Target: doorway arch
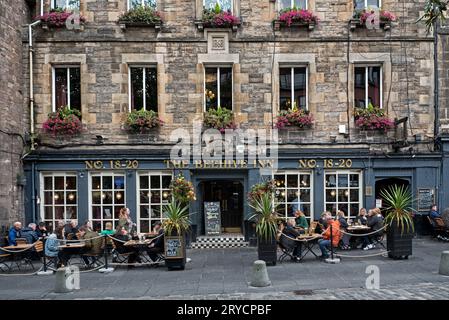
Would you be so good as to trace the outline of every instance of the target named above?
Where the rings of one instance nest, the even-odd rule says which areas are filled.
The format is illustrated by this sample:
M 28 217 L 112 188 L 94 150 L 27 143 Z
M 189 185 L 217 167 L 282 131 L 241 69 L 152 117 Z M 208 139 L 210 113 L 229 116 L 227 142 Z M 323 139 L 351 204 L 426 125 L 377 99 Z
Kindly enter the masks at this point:
M 388 190 L 390 186 L 394 186 L 394 185 L 406 187 L 410 188 L 411 184 L 411 183 L 410 179 L 405 178 L 391 177 L 392 178 L 387 178 L 381 179 L 376 181 L 375 186 L 375 198 L 376 200 L 380 199 L 382 200 L 382 204 L 381 209 L 383 214 L 384 214 L 385 204 L 385 200 L 381 195 L 382 191 L 386 191 Z

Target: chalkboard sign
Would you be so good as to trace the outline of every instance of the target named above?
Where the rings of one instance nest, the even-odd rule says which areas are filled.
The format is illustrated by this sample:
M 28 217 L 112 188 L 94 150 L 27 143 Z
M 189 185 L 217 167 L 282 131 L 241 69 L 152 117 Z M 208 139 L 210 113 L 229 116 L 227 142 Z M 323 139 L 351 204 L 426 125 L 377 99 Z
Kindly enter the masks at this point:
M 178 237 L 172 237 L 166 236 L 165 239 L 165 258 L 168 259 L 176 259 L 183 258 L 183 243 L 182 238 Z
M 217 235 L 221 233 L 221 219 L 220 202 L 205 202 L 204 204 L 205 218 L 205 225 L 206 235 Z
M 418 189 L 418 211 L 430 211 L 431 208 L 434 202 L 434 190 L 432 189 Z

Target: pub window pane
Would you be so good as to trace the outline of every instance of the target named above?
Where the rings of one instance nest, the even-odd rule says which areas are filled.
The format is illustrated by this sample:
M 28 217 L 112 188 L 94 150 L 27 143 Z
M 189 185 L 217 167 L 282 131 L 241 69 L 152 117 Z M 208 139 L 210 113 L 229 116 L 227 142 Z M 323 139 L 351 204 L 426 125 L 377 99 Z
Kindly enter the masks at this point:
M 204 8 L 209 9 L 214 9 L 217 3 L 221 6 L 219 7 L 224 11 L 232 11 L 232 1 L 234 0 L 203 0 L 203 4 Z
M 307 0 L 280 0 L 279 2 L 280 10 L 291 8 L 295 7 L 299 9 L 307 9 Z
M 77 178 L 76 174 L 61 172 L 55 173 L 45 173 L 42 175 L 43 183 L 43 188 L 41 192 L 42 205 L 41 210 L 41 219 L 47 225 L 56 226 L 58 220 L 62 220 L 64 222 L 70 219 L 77 219 Z
M 128 0 L 128 8 L 130 9 L 135 8 L 139 6 L 146 6 L 156 9 L 157 5 L 157 1 L 155 0 Z
M 325 173 L 325 208 L 333 214 L 335 215 L 337 210 L 341 210 L 345 212 L 345 218 L 354 218 L 358 213 L 358 211 L 362 206 L 360 194 L 361 190 L 360 188 L 361 182 L 361 174 L 353 171 L 340 171 L 338 172 L 329 172 Z M 338 180 L 337 184 L 333 183 L 334 180 Z M 353 214 L 354 211 L 357 214 Z
M 211 108 L 215 109 L 218 105 L 218 91 L 217 76 L 218 76 L 217 72 L 217 68 L 206 68 L 205 73 L 206 71 L 205 84 L 205 90 L 206 90 L 205 94 L 206 110 L 208 110 Z
M 280 109 L 283 110 L 288 110 L 292 105 L 291 87 L 292 83 L 291 78 L 291 69 L 289 68 L 281 68 L 280 71 L 279 81 L 280 85 Z
M 381 79 L 380 71 L 380 67 L 369 67 L 367 68 L 368 78 L 368 103 L 370 103 L 374 106 L 379 106 L 381 105 L 380 101 L 381 95 L 380 77 Z
M 220 68 L 220 106 L 226 108 L 232 111 L 232 68 Z
M 355 107 L 360 108 L 364 108 L 366 107 L 365 102 L 366 97 L 365 94 L 366 90 L 365 83 L 365 68 L 363 67 L 355 67 L 354 70 L 355 75 L 354 80 L 354 87 Z
M 146 73 L 145 82 L 145 96 L 146 102 L 145 106 L 146 110 L 152 110 L 156 112 L 157 112 L 158 101 L 157 96 L 157 73 L 155 68 L 145 68 L 145 75 Z
M 381 77 L 382 68 L 378 66 L 372 66 L 368 67 L 354 67 L 354 103 L 355 107 L 359 108 L 363 108 L 367 107 L 370 103 L 376 107 L 382 107 L 382 102 Z
M 306 109 L 306 68 L 294 68 L 294 100 L 296 104 L 297 107 L 302 109 Z
M 120 173 L 108 173 L 93 173 L 90 178 L 91 180 L 91 196 L 92 202 L 90 215 L 93 224 L 101 225 L 103 229 L 106 221 L 113 221 L 115 226 L 118 221 L 120 209 L 124 207 L 126 202 L 124 189 L 125 187 L 125 176 Z
M 143 108 L 144 108 L 144 100 L 143 77 L 143 68 L 130 68 L 131 78 L 131 88 L 130 92 L 131 96 L 131 109 L 134 109 L 139 110 Z
M 52 0 L 51 5 L 52 5 L 52 9 L 65 9 L 70 10 L 79 9 L 80 7 L 80 0 Z
M 205 105 L 206 111 L 212 108 L 217 108 L 218 106 L 232 110 L 233 93 L 232 78 L 232 67 L 209 67 L 205 69 Z
M 303 67 L 291 67 L 287 68 L 280 68 L 279 81 L 280 89 L 279 87 L 280 97 L 280 110 L 286 110 L 290 109 L 294 106 L 303 109 L 307 109 L 307 68 Z
M 296 175 L 287 175 L 287 186 L 288 188 L 292 187 L 296 188 L 298 185 L 298 176 Z
M 172 177 L 171 173 L 161 173 L 157 174 L 149 172 L 150 173 L 143 173 L 139 174 L 139 182 L 138 213 L 137 212 L 139 224 L 137 232 L 144 233 L 149 232 L 156 221 L 162 221 L 161 211 L 162 203 L 167 203 L 171 196 L 168 188 L 170 184 Z
M 381 0 L 354 0 L 354 8 L 357 10 L 362 10 L 362 9 L 370 7 L 371 8 L 380 8 L 381 6 Z
M 158 108 L 157 87 L 157 71 L 155 67 L 129 67 L 130 79 L 130 108 L 138 110 L 142 109 L 147 110 L 152 110 L 157 112 Z
M 67 106 L 71 109 L 75 109 L 81 111 L 81 90 L 80 67 L 55 67 L 54 70 L 54 80 L 53 84 L 54 90 L 54 110 L 58 110 L 59 108 Z

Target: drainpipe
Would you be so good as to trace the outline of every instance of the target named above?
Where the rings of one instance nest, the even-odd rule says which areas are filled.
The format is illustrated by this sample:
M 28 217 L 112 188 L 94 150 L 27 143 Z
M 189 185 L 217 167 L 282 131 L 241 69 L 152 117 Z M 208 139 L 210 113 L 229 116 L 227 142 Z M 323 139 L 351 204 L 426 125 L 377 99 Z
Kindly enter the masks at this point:
M 40 3 L 40 15 L 42 16 L 44 12 L 44 0 L 41 0 Z
M 31 146 L 31 150 L 34 150 L 34 126 L 35 128 L 34 121 L 34 91 L 33 86 L 34 88 L 33 67 L 33 55 L 32 28 L 40 24 L 42 22 L 39 20 L 28 25 L 29 45 L 29 89 L 30 111 L 30 126 Z M 42 0 L 41 1 L 41 12 L 43 12 L 43 4 Z
M 31 177 L 31 183 L 32 191 L 31 189 L 32 199 L 32 218 L 33 220 L 31 222 L 37 223 L 38 220 L 36 214 L 36 203 L 37 199 L 36 199 L 35 180 L 35 163 L 33 160 L 32 164 Z
M 438 62 L 438 23 L 435 21 L 433 25 L 434 35 L 434 102 L 435 106 L 434 107 L 435 109 L 434 138 L 436 141 L 439 137 L 439 126 L 440 122 L 439 107 L 439 78 L 438 71 L 439 73 Z

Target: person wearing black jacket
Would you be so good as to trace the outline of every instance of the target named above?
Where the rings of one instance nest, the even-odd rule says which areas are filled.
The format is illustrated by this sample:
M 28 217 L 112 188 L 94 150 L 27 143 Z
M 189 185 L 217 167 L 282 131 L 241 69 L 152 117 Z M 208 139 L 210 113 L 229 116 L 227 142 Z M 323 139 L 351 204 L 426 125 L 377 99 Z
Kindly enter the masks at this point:
M 282 233 L 288 237 L 283 237 L 282 242 L 283 240 L 283 245 L 287 248 L 293 248 L 293 250 L 292 254 L 298 262 L 300 260 L 302 253 L 302 243 L 299 241 L 292 240 L 300 236 L 300 232 L 297 230 L 295 228 L 296 223 L 294 218 L 289 218 L 287 221 L 287 226 L 283 229 Z
M 118 253 L 122 254 L 127 253 L 131 253 L 128 257 L 128 263 L 131 264 L 137 262 L 141 262 L 140 258 L 139 257 L 139 252 L 137 248 L 132 246 L 125 246 L 124 243 L 130 240 L 132 240 L 132 238 L 129 234 L 126 229 L 125 230 L 122 226 L 118 226 L 116 232 L 112 237 L 115 247 L 115 251 L 116 249 Z M 132 268 L 135 266 L 131 265 L 128 265 L 128 268 Z
M 367 226 L 371 228 L 370 232 L 374 232 L 379 230 L 383 228 L 383 219 L 381 215 L 380 214 L 380 210 L 373 209 L 368 211 L 367 224 Z M 363 250 L 369 250 L 375 248 L 375 246 L 373 243 L 373 239 L 374 239 L 380 236 L 382 234 L 379 232 L 373 234 L 369 236 L 364 236 L 363 239 Z
M 35 230 L 36 230 L 36 224 L 34 223 L 30 223 L 28 226 L 28 227 L 22 229 L 21 232 L 21 237 L 25 238 L 28 244 L 32 244 L 36 242 L 39 238 L 38 235 Z
M 158 234 L 154 240 L 149 244 L 147 251 L 148 255 L 153 262 L 157 262 L 158 258 L 158 254 L 164 252 L 164 231 L 162 227 L 162 223 L 158 221 L 154 224 L 154 228 L 153 231 Z
M 37 227 L 35 231 L 39 238 L 46 237 L 48 237 L 49 234 L 48 234 L 45 223 L 44 222 L 40 222 Z
M 346 232 L 349 225 L 345 217 L 345 215 L 344 211 L 340 210 L 339 210 L 337 214 L 337 219 L 340 223 L 340 229 Z M 342 249 L 345 250 L 349 250 L 350 248 L 350 242 L 351 236 L 347 234 L 343 234 L 342 239 L 343 244 Z

